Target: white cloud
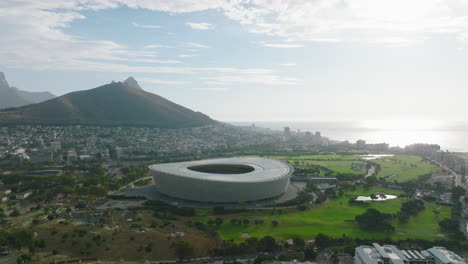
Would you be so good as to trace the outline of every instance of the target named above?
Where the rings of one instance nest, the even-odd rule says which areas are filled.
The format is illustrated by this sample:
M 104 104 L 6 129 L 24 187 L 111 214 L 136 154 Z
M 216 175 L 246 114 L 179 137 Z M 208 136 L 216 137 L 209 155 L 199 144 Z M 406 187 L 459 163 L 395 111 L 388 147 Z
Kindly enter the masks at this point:
M 190 58 L 195 56 L 197 55 L 191 54 L 179 54 L 178 57 L 183 58 Z
M 137 78 L 138 81 L 145 83 L 157 84 L 168 85 L 178 85 L 187 84 L 188 82 L 183 81 L 169 80 L 159 79 L 143 77 L 144 78 Z
M 270 43 L 260 42 L 259 44 L 265 47 L 274 48 L 301 48 L 305 46 L 301 44 L 297 44 L 279 43 Z
M 199 23 L 191 22 L 187 22 L 186 25 L 193 29 L 200 30 L 208 30 L 213 29 L 216 27 L 212 24 L 203 22 Z
M 143 28 L 154 29 L 158 29 L 162 27 L 158 25 L 151 25 L 139 24 L 135 22 L 132 22 L 132 24 L 134 27 Z
M 285 67 L 290 67 L 297 66 L 297 64 L 295 63 L 283 63 L 278 65 Z
M 192 48 L 210 48 L 210 46 L 203 44 L 192 42 L 186 42 L 185 45 Z
M 44 0 L 39 1 L 31 0 L 23 0 L 18 2 L 14 1 L 0 2 L 0 62 L 1 66 L 45 70 L 64 70 L 127 73 L 131 74 L 140 73 L 184 74 L 190 78 L 199 80 L 198 74 L 208 76 L 206 81 L 216 83 L 245 83 L 283 84 L 297 82 L 294 79 L 278 76 L 276 70 L 260 68 L 206 67 L 188 67 L 180 65 L 180 60 L 159 60 L 159 51 L 153 50 L 162 47 L 155 44 L 146 46 L 144 50 L 134 50 L 112 41 L 104 40 L 90 40 L 64 33 L 63 29 L 68 26 L 74 21 L 86 18 L 78 12 L 86 10 L 94 10 L 119 7 L 118 2 L 111 0 L 82 0 L 78 1 Z M 140 81 L 164 85 L 179 85 L 186 82 L 179 80 L 172 80 L 148 78 Z M 191 48 L 207 48 L 207 45 L 191 42 L 182 44 Z M 194 11 L 193 0 L 189 4 L 180 6 L 181 10 L 185 12 Z M 175 0 L 159 2 L 167 7 L 174 7 L 173 3 L 180 2 Z M 182 55 L 181 57 L 194 56 L 189 54 Z M 155 65 L 151 64 L 167 64 L 167 66 Z
M 230 19 L 238 22 L 251 32 L 296 41 L 345 42 L 364 42 L 391 46 L 408 45 L 417 41 L 424 41 L 436 37 L 451 37 L 455 40 L 467 41 L 466 32 L 468 32 L 468 0 L 452 0 L 448 1 L 432 0 L 326 0 L 304 1 L 278 0 L 251 0 L 247 1 L 235 0 L 201 0 L 197 1 L 177 0 L 168 1 L 162 0 L 145 1 L 131 0 L 115 0 L 132 8 L 139 8 L 174 13 L 183 13 L 207 10 L 218 10 Z M 114 5 L 113 1 L 107 5 Z
M 224 4 L 227 0 L 199 0 L 195 1 L 191 0 L 170 0 L 172 1 L 164 0 L 116 0 L 116 2 L 119 2 L 131 8 L 138 9 L 146 9 L 154 11 L 159 11 L 173 13 L 187 13 L 200 11 L 212 9 L 220 9 Z
M 165 45 L 155 44 L 152 44 L 144 46 L 145 49 L 151 49 L 166 48 L 173 48 L 173 46 Z
M 226 85 L 231 85 L 247 83 L 252 84 L 275 85 L 295 85 L 299 83 L 299 79 L 279 76 L 275 74 L 239 74 L 235 75 L 220 75 L 211 77 L 201 78 L 209 84 Z
M 192 88 L 193 90 L 206 91 L 213 91 L 217 92 L 228 91 L 229 89 L 230 88 L 222 87 L 206 87 L 202 88 Z

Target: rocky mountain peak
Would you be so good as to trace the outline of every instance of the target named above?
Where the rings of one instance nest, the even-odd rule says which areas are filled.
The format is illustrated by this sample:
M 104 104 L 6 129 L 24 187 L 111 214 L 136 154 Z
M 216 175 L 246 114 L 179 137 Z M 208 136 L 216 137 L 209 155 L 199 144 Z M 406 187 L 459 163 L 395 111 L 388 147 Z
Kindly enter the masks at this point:
M 7 81 L 4 73 L 2 72 L 0 72 L 0 87 L 3 87 L 1 88 L 6 87 L 4 88 L 9 87 L 9 85 Z
M 142 89 L 139 85 L 135 78 L 131 77 L 130 77 L 126 79 L 123 83 L 131 87 L 139 89 Z

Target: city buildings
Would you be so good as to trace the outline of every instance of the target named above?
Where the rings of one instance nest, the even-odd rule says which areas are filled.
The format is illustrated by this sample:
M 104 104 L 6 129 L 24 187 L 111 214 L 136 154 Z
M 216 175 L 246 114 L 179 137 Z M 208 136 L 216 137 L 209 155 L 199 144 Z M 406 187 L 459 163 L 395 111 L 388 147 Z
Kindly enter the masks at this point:
M 441 247 L 433 247 L 426 250 L 418 251 L 420 250 L 400 249 L 393 245 L 384 245 L 382 246 L 374 242 L 371 246 L 358 246 L 355 250 L 354 264 L 465 264 L 465 260 L 453 252 Z

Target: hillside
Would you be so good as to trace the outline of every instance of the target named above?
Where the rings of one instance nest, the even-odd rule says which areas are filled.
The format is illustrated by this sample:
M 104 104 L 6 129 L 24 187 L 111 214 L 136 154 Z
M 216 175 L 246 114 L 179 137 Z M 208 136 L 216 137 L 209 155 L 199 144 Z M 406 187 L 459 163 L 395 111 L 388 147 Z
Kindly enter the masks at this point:
M 74 124 L 95 125 L 117 125 L 150 126 L 166 128 L 197 127 L 215 122 L 207 116 L 199 112 L 195 112 L 189 109 L 174 103 L 164 98 L 137 88 L 134 83 L 131 87 L 127 82 L 115 82 L 89 90 L 73 92 L 42 103 L 0 111 L 0 124 L 6 125 L 15 124 L 70 125 Z
M 4 72 L 0 72 L 0 109 L 3 109 L 13 107 L 18 107 L 31 104 L 45 101 L 53 98 L 56 96 L 48 92 L 32 92 L 20 90 L 14 87 L 10 86 L 6 79 Z

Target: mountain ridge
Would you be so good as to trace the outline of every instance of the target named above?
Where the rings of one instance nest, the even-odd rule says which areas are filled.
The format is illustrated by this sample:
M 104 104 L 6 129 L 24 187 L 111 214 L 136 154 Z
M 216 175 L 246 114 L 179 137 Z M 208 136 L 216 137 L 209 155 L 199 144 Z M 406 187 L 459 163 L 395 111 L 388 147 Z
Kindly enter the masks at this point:
M 146 126 L 166 128 L 198 127 L 211 124 L 216 122 L 202 113 L 193 111 L 187 108 L 172 102 L 158 95 L 147 92 L 122 82 L 115 82 L 87 90 L 72 92 L 38 104 L 0 110 L 0 124 L 27 124 L 70 125 L 81 124 L 85 125 Z
M 8 82 L 4 73 L 0 71 L 0 109 L 10 108 L 11 107 L 18 107 L 31 104 L 38 103 L 54 98 L 56 96 L 49 92 L 32 92 L 21 90 L 15 87 L 10 86 Z

